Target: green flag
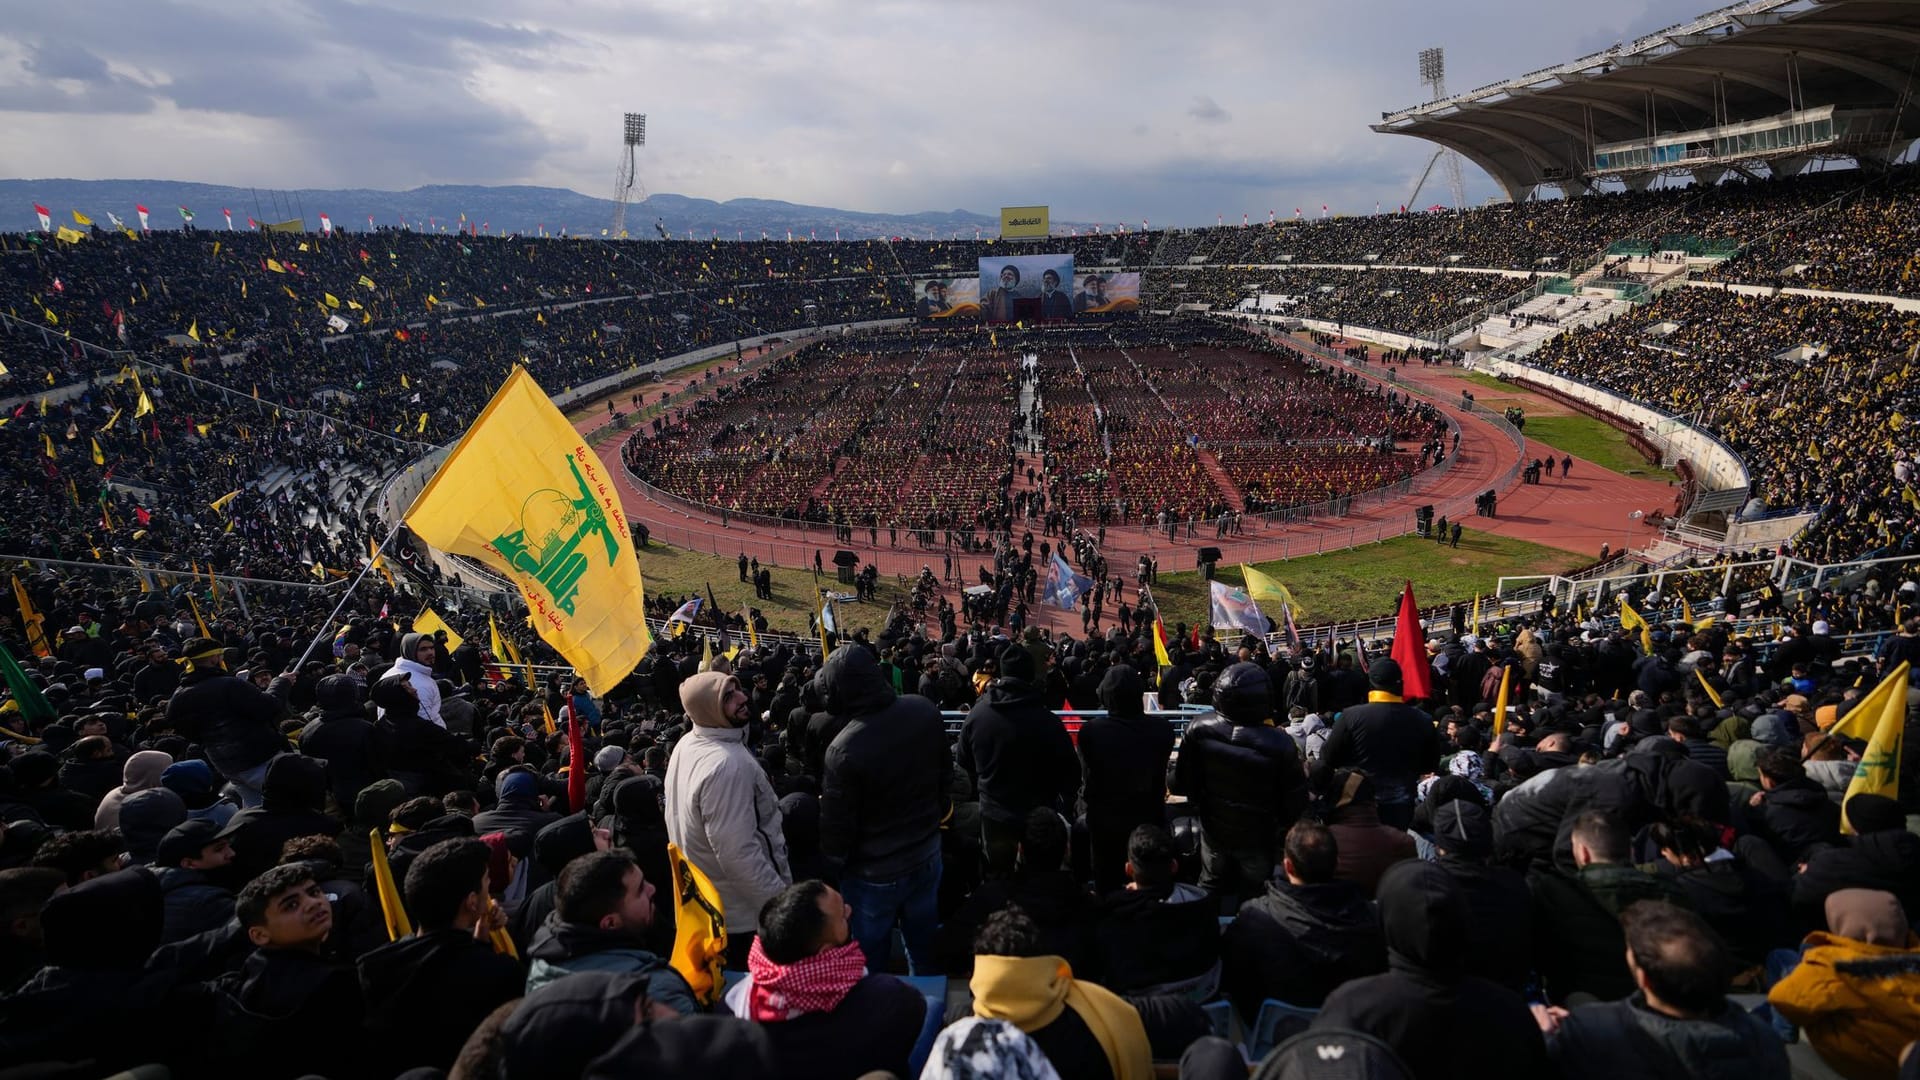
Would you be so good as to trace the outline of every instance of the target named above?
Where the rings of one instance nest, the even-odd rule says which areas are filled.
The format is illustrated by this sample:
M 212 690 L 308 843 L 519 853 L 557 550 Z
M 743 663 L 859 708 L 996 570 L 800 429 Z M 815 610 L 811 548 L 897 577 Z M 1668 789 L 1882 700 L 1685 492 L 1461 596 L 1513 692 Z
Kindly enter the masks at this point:
M 21 715 L 31 727 L 35 723 L 50 722 L 57 718 L 57 712 L 23 671 L 10 651 L 0 643 L 0 672 Z

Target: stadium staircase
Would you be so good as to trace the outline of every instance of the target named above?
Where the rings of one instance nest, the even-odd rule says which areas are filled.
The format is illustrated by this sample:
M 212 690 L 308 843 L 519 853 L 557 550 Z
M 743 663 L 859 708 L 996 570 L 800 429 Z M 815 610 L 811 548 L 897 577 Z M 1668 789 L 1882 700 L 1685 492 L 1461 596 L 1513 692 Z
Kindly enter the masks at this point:
M 1245 500 L 1243 494 L 1210 449 L 1198 448 L 1196 452 L 1203 467 L 1207 472 L 1224 500 L 1234 512 L 1245 512 Z

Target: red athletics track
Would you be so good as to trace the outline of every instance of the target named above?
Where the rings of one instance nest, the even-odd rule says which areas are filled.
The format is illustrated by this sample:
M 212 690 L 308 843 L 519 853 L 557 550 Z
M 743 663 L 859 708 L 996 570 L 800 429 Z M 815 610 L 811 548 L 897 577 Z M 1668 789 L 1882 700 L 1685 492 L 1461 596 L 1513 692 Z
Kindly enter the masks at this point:
M 1437 395 L 1432 402 L 1460 426 L 1461 442 L 1449 468 L 1417 474 L 1409 492 L 1357 508 L 1345 517 L 1270 524 L 1248 519 L 1243 536 L 1216 541 L 1211 525 L 1200 522 L 1190 540 L 1183 524 L 1170 544 L 1164 530 L 1108 528 L 1103 548 L 1112 569 L 1131 583 L 1138 554 L 1152 554 L 1168 572 L 1194 568 L 1193 552 L 1204 546 L 1220 546 L 1226 562 L 1260 562 L 1336 550 L 1395 537 L 1411 531 L 1416 506 L 1433 503 L 1436 515 L 1466 522 L 1473 528 L 1597 556 L 1602 542 L 1615 548 L 1647 539 L 1647 529 L 1627 519 L 1632 510 L 1671 509 L 1672 490 L 1665 484 L 1620 476 L 1576 457 L 1573 480 L 1530 485 L 1505 480 L 1522 460 L 1507 437 L 1490 422 L 1460 410 L 1459 389 L 1472 386 L 1452 368 L 1422 368 L 1418 364 L 1392 368 L 1401 381 Z M 942 573 L 944 552 L 938 546 L 924 549 L 902 534 L 893 546 L 884 527 L 873 542 L 865 528 L 855 528 L 856 543 L 843 545 L 833 539 L 830 528 L 730 521 L 653 497 L 634 484 L 620 462 L 621 437 L 597 448 L 604 465 L 617 480 L 628 517 L 647 524 L 652 538 L 674 546 L 731 558 L 743 553 L 780 567 L 810 568 L 817 552 L 831 566 L 832 553 L 845 547 L 886 574 L 915 576 L 923 565 Z M 954 571 L 971 583 L 991 561 L 989 555 L 955 555 Z M 1496 486 L 1500 491 L 1497 519 L 1473 516 L 1475 495 Z M 1058 629 L 1077 630 L 1078 615 L 1043 608 L 1038 623 Z M 650 399 L 681 389 L 698 379 L 684 374 L 644 388 Z M 610 422 L 605 412 L 591 412 L 575 423 L 589 435 Z M 1546 400 L 1516 388 L 1510 396 L 1552 412 Z M 1357 371 L 1376 382 L 1384 380 L 1383 368 L 1373 363 Z M 1546 454 L 1545 444 L 1529 440 L 1527 458 Z M 631 394 L 615 394 L 617 405 Z

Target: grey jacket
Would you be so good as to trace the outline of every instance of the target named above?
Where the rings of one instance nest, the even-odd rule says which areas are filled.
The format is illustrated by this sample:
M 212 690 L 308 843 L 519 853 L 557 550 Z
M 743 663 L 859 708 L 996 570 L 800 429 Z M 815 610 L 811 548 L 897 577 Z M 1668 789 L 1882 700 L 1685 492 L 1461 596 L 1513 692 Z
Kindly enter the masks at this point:
M 763 769 L 746 746 L 744 728 L 694 727 L 675 747 L 669 760 L 665 788 L 665 815 L 669 838 L 693 865 L 707 875 L 720 895 L 729 933 L 755 933 L 760 907 L 792 881 L 778 800 Z

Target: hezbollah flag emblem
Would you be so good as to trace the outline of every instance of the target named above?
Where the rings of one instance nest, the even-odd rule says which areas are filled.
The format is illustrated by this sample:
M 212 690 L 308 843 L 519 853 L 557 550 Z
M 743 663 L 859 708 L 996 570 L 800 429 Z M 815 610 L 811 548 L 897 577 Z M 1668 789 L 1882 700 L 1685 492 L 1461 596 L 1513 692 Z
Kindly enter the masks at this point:
M 515 579 L 531 612 L 536 631 L 575 667 L 596 695 L 606 695 L 635 668 L 652 643 L 644 616 L 643 585 L 629 526 L 610 478 L 599 459 L 524 369 L 517 366 L 403 517 L 424 541 L 444 551 L 476 559 Z

